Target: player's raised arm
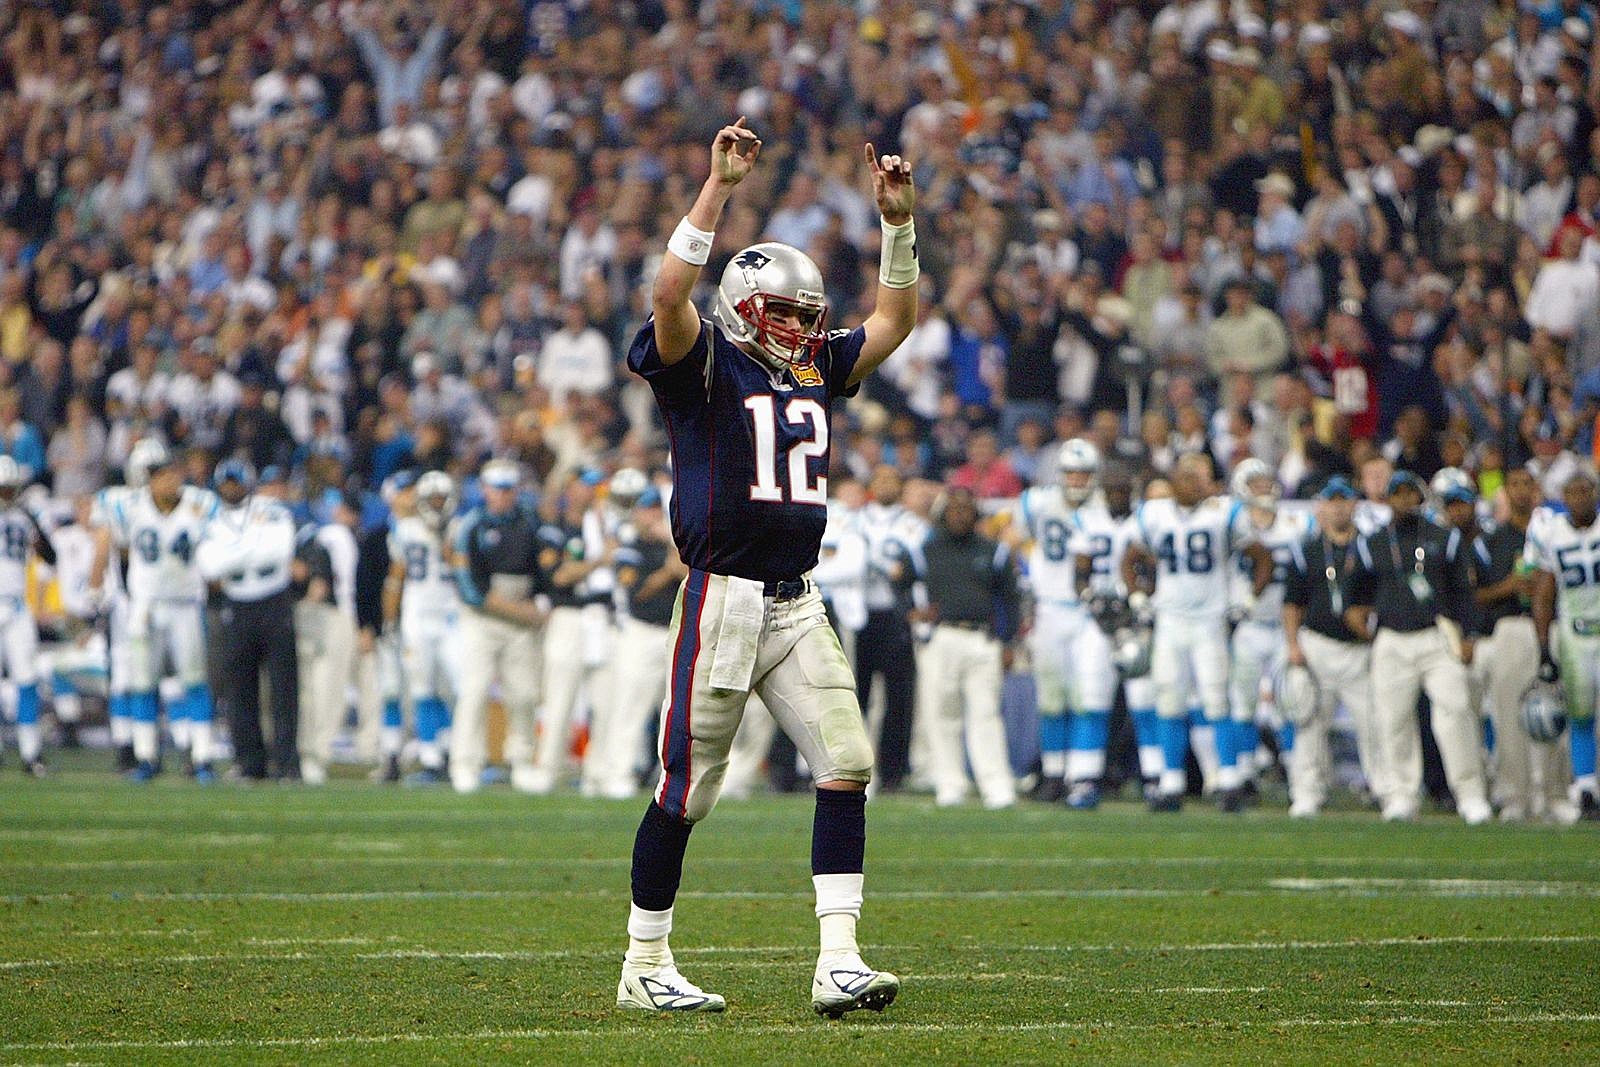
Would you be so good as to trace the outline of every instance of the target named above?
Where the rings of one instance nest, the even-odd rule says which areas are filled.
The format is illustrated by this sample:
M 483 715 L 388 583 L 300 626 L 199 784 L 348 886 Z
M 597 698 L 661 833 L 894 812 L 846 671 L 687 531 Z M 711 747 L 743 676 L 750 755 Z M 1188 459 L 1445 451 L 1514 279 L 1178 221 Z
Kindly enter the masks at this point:
M 865 146 L 865 157 L 871 170 L 874 195 L 883 222 L 879 283 L 874 311 L 864 323 L 865 340 L 849 379 L 851 386 L 860 382 L 901 345 L 916 323 L 918 300 L 917 281 L 920 273 L 912 215 L 916 197 L 910 162 L 897 155 L 878 156 L 870 143 Z
M 700 320 L 690 296 L 710 253 L 716 226 L 733 190 L 749 173 L 759 155 L 761 141 L 745 125 L 742 115 L 734 124 L 721 128 L 713 142 L 711 172 L 686 217 L 681 221 L 668 242 L 668 254 L 664 256 L 652 290 L 655 343 L 662 364 L 672 365 L 687 355 L 700 334 Z

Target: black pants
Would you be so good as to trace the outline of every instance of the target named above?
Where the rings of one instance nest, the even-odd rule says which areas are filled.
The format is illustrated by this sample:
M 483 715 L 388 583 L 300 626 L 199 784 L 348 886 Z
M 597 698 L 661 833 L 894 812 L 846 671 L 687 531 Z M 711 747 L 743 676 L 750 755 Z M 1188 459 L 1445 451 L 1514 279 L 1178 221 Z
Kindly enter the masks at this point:
M 874 676 L 881 674 L 884 680 L 885 712 L 879 741 L 878 762 L 881 789 L 892 791 L 900 787 L 909 770 L 909 752 L 915 694 L 915 664 L 911 630 L 905 615 L 896 611 L 869 611 L 865 625 L 857 634 L 856 669 L 858 696 L 865 715 Z
M 229 712 L 236 763 L 242 776 L 259 779 L 269 776 L 269 754 L 262 731 L 261 686 L 263 674 L 270 689 L 269 709 L 272 722 L 271 773 L 278 778 L 299 776 L 298 736 L 298 672 L 292 598 L 285 592 L 254 602 L 229 602 L 219 611 L 223 628 L 221 678 Z

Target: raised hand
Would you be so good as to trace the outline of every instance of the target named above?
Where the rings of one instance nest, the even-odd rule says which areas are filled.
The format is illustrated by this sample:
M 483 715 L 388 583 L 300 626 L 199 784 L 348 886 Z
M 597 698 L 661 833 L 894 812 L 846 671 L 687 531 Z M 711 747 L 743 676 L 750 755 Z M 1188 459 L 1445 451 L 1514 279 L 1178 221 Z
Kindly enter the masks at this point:
M 745 127 L 745 119 L 742 115 L 734 124 L 722 128 L 717 134 L 712 147 L 712 175 L 721 184 L 729 186 L 737 185 L 748 175 L 757 160 L 762 143 L 753 131 Z
M 910 163 L 898 155 L 877 155 L 872 144 L 867 142 L 864 152 L 866 160 L 872 172 L 874 198 L 884 221 L 892 225 L 899 225 L 909 220 L 915 205 L 916 196 Z

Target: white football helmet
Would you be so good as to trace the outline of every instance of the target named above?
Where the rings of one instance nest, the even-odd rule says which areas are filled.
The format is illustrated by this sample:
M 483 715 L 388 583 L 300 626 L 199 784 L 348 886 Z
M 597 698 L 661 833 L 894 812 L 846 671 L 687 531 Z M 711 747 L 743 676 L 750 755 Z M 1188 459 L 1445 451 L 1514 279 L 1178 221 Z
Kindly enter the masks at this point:
M 1285 722 L 1298 726 L 1305 724 L 1315 715 L 1320 697 L 1316 680 L 1308 668 L 1301 666 L 1287 666 L 1274 677 L 1274 697 L 1277 710 Z
M 618 470 L 610 479 L 608 485 L 608 499 L 618 510 L 627 511 L 633 508 L 649 487 L 649 481 L 643 471 L 630 467 Z
M 1250 457 L 1239 462 L 1232 475 L 1229 487 L 1233 495 L 1253 507 L 1269 510 L 1276 509 L 1280 493 L 1280 488 L 1271 468 L 1260 458 Z M 1259 484 L 1263 481 L 1267 483 L 1264 489 Z
M 1477 488 L 1471 476 L 1463 470 L 1453 467 L 1446 467 L 1439 470 L 1432 479 L 1429 487 L 1439 507 L 1453 499 L 1469 498 L 1475 502 L 1477 498 Z
M 1567 728 L 1568 718 L 1565 696 L 1560 686 L 1552 683 L 1536 683 L 1523 696 L 1521 708 L 1523 726 L 1531 739 L 1543 743 L 1552 743 L 1559 740 Z
M 767 242 L 747 247 L 732 258 L 722 274 L 712 315 L 733 341 L 752 346 L 773 368 L 810 367 L 825 340 L 826 305 L 823 278 L 816 264 L 803 252 L 786 244 Z M 797 315 L 802 323 L 798 330 L 774 323 L 771 313 L 780 309 Z
M 1059 450 L 1057 461 L 1063 495 L 1067 502 L 1073 505 L 1081 504 L 1091 496 L 1097 487 L 1101 463 L 1100 452 L 1094 444 L 1082 438 L 1074 438 L 1062 444 Z M 1076 473 L 1083 473 L 1089 476 L 1083 485 L 1072 485 L 1065 476 Z
M 417 514 L 427 525 L 436 530 L 443 528 L 453 516 L 459 501 L 454 479 L 444 471 L 428 471 L 418 480 L 416 495 Z
M 17 498 L 26 481 L 21 467 L 14 458 L 8 455 L 0 455 L 0 502 L 9 503 Z
M 125 465 L 124 478 L 126 486 L 134 488 L 141 488 L 148 484 L 150 473 L 172 462 L 172 457 L 165 445 L 160 440 L 153 438 L 143 438 L 132 447 Z

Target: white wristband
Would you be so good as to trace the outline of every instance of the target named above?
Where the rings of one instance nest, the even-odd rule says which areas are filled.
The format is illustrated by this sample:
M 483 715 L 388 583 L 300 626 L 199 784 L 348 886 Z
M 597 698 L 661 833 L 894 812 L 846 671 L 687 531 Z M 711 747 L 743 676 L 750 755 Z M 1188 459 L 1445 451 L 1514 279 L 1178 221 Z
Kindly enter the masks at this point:
M 880 267 L 880 283 L 887 287 L 897 289 L 911 288 L 916 285 L 921 272 L 916 251 L 916 238 L 913 220 L 908 219 L 905 223 L 896 225 L 881 220 L 882 237 Z
M 698 229 L 685 217 L 680 221 L 668 242 L 668 251 L 687 263 L 696 266 L 704 266 L 708 261 L 715 233 Z

